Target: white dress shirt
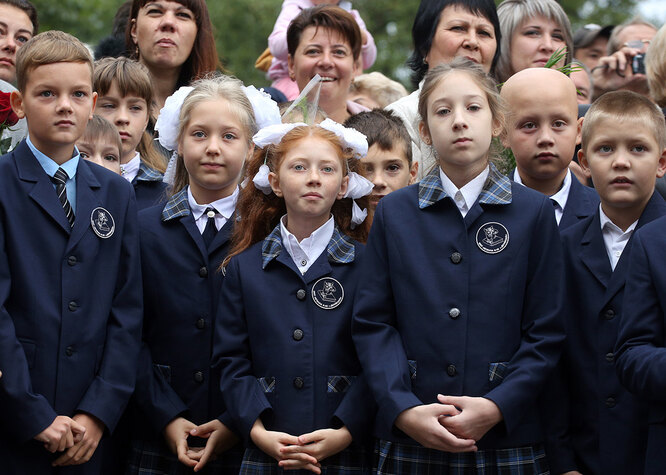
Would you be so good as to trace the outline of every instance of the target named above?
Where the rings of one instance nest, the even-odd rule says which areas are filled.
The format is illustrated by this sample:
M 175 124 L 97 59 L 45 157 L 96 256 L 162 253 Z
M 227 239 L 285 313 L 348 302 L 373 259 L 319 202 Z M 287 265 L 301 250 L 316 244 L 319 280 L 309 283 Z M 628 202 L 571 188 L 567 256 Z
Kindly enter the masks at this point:
M 603 211 L 601 204 L 599 208 L 600 216 L 600 223 L 605 246 L 612 269 L 614 270 L 628 241 L 636 228 L 638 221 L 633 222 L 625 232 L 612 222 Z
M 125 164 L 120 165 L 121 174 L 127 181 L 131 183 L 137 175 L 140 167 L 141 161 L 140 153 L 136 152 L 135 156 L 131 160 Z
M 440 167 L 440 177 L 444 191 L 453 199 L 463 217 L 465 217 L 470 208 L 478 198 L 482 190 L 489 173 L 489 165 L 482 172 L 469 182 L 459 189 L 456 186 L 446 175 Z
M 188 185 L 187 195 L 188 193 L 188 202 L 197 227 L 202 234 L 205 229 L 209 216 L 204 212 L 210 207 L 214 208 L 217 212 L 215 215 L 215 224 L 217 230 L 221 229 L 224 224 L 230 219 L 234 212 L 239 194 L 238 186 L 231 195 L 208 204 L 200 204 L 196 202 Z
M 299 242 L 297 238 L 285 227 L 286 215 L 284 215 L 280 221 L 281 236 L 284 248 L 288 252 L 295 264 L 302 274 L 305 274 L 318 257 L 325 251 L 332 237 L 335 228 L 334 219 L 332 214 L 329 220 L 317 229 L 308 237 Z
M 555 215 L 557 223 L 559 226 L 568 198 L 569 192 L 571 188 L 572 178 L 572 172 L 568 170 L 561 187 L 556 193 L 550 196 L 550 198 L 554 205 Z M 514 171 L 513 181 L 524 186 L 525 186 L 521 179 L 517 167 Z

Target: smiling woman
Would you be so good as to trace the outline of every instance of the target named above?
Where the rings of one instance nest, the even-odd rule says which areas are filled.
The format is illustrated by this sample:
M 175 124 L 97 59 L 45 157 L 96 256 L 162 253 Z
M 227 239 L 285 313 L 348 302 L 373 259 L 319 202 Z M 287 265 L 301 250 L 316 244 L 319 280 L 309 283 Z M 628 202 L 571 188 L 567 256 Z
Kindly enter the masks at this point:
M 208 9 L 204 0 L 133 0 L 130 12 L 130 19 L 126 33 L 126 43 L 129 50 L 133 52 L 134 57 L 147 67 L 150 72 L 154 90 L 153 114 L 157 115 L 166 100 L 176 89 L 221 68 L 215 45 Z
M 367 109 L 359 105 L 348 101 L 349 89 L 353 79 L 357 72 L 357 61 L 361 51 L 362 43 L 361 32 L 353 16 L 339 7 L 331 6 L 321 6 L 305 10 L 292 21 L 287 33 L 289 75 L 297 84 L 301 91 L 317 73 L 324 79 L 320 96 L 319 105 L 331 119 L 341 123 L 353 114 Z

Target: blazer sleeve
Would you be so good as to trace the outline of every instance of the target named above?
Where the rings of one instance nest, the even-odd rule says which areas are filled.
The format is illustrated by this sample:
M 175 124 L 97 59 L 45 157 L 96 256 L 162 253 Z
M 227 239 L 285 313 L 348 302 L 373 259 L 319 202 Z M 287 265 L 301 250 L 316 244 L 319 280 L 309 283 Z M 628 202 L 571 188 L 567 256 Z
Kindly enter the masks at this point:
M 524 301 L 522 306 L 521 327 L 522 336 L 520 345 L 509 362 L 509 371 L 502 383 L 484 396 L 496 403 L 502 413 L 507 432 L 511 433 L 521 422 L 523 406 L 541 392 L 559 358 L 565 336 L 563 315 L 564 283 L 562 248 L 552 206 L 548 199 L 544 199 L 530 235 L 539 237 L 529 240 L 527 252 L 528 264 Z
M 664 292 L 663 288 L 658 289 L 653 278 L 656 273 L 663 272 L 663 264 L 666 253 L 660 244 L 657 255 L 648 256 L 640 229 L 632 238 L 628 275 L 624 297 L 624 302 L 616 349 L 617 354 L 616 367 L 621 383 L 630 391 L 646 399 L 654 401 L 666 401 L 666 351 L 664 337 L 664 321 L 665 309 L 658 295 Z
M 139 356 L 143 308 L 142 301 L 142 286 L 136 203 L 132 187 L 123 187 L 127 192 L 127 205 L 124 220 L 121 249 L 113 299 L 108 321 L 104 351 L 99 371 L 77 407 L 77 412 L 89 413 L 100 419 L 110 431 L 114 429 L 134 389 L 137 369 L 137 360 Z
M 375 213 L 373 223 L 364 254 L 364 260 L 359 281 L 363 283 L 357 291 L 352 322 L 352 335 L 365 376 L 378 407 L 377 420 L 383 431 L 391 431 L 397 416 L 405 410 L 423 404 L 412 391 L 406 354 L 403 346 L 401 337 L 396 328 L 396 312 L 391 281 L 386 231 L 383 217 L 384 207 L 380 201 Z
M 49 426 L 58 415 L 43 395 L 33 392 L 27 359 L 22 344 L 18 341 L 12 318 L 6 308 L 6 303 L 10 293 L 12 283 L 5 245 L 4 221 L 0 220 L 0 369 L 2 373 L 0 380 L 0 417 L 2 432 L 11 431 L 12 436 L 19 442 L 26 442 L 33 438 Z
M 334 413 L 334 418 L 338 419 L 350 431 L 353 440 L 361 443 L 371 435 L 373 424 L 373 417 L 376 411 L 376 407 L 363 373 L 360 373 L 356 378 Z
M 250 432 L 254 423 L 264 412 L 273 410 L 252 371 L 251 354 L 248 329 L 243 302 L 243 293 L 238 262 L 240 256 L 235 256 L 228 264 L 219 300 L 218 310 L 215 323 L 212 366 L 221 368 L 220 387 L 227 410 L 225 414 L 219 417 L 221 421 L 230 420 L 233 427 L 239 430 L 246 443 L 250 442 Z

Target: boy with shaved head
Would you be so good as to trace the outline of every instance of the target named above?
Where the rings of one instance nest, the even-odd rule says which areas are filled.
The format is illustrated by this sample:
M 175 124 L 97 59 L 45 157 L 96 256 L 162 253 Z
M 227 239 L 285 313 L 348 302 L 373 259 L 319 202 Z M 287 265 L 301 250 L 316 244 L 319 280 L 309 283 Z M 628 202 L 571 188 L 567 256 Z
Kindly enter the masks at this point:
M 569 165 L 573 157 L 580 131 L 577 116 L 577 95 L 575 85 L 570 78 L 558 71 L 546 68 L 530 68 L 521 71 L 508 79 L 502 88 L 501 95 L 507 104 L 508 112 L 507 128 L 503 138 L 503 144 L 512 150 L 516 160 L 516 167 L 510 179 L 549 196 L 553 203 L 558 224 L 562 230 L 594 213 L 600 202 L 595 191 L 579 183 L 569 170 Z

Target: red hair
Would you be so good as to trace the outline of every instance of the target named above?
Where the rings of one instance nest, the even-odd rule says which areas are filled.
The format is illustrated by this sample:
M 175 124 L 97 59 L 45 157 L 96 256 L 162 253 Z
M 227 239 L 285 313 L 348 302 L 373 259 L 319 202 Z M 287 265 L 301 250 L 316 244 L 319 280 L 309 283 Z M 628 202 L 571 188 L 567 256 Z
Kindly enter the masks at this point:
M 226 265 L 230 259 L 267 237 L 278 224 L 280 219 L 287 212 L 284 200 L 273 193 L 266 195 L 250 182 L 241 192 L 236 209 L 241 221 L 236 223 L 231 240 L 231 249 L 222 266 Z M 330 143 L 334 148 L 343 165 L 343 175 L 347 175 L 348 170 L 358 172 L 360 160 L 354 159 L 351 152 L 343 148 L 341 141 L 334 133 L 318 126 L 301 126 L 295 128 L 286 134 L 278 145 L 256 150 L 251 160 L 247 163 L 246 174 L 250 179 L 255 176 L 265 160 L 271 171 L 277 173 L 286 153 L 298 142 L 308 137 L 320 138 Z M 361 242 L 366 242 L 369 227 L 366 222 L 352 229 L 351 223 L 352 209 L 351 198 L 335 200 L 331 210 L 337 225 L 341 232 Z M 366 204 L 358 203 L 362 208 Z

